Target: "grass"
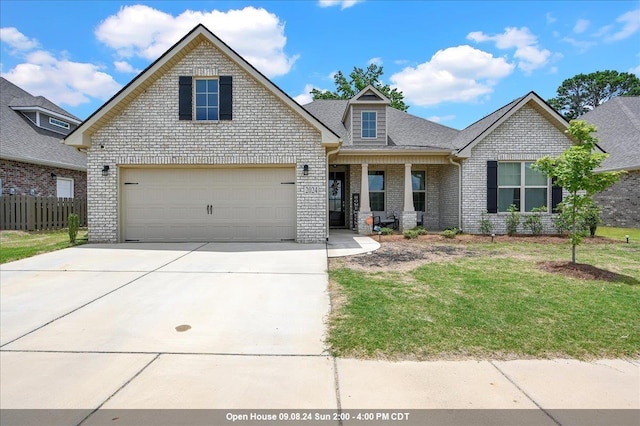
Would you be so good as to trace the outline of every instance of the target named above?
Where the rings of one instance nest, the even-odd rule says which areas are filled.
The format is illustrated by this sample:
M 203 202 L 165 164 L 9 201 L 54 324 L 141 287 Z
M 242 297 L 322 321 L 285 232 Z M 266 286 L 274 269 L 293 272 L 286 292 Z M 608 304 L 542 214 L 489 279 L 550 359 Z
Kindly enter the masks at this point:
M 598 226 L 596 232 L 596 236 L 600 236 L 609 238 L 614 239 L 625 240 L 626 235 L 630 236 L 630 241 L 640 241 L 640 228 L 623 228 L 604 226 Z
M 640 357 L 640 238 L 629 244 L 584 244 L 578 247 L 578 262 L 587 263 L 622 275 L 619 282 L 582 280 L 545 272 L 538 268 L 537 262 L 570 259 L 570 247 L 564 244 L 512 243 L 485 244 L 471 243 L 464 247 L 475 255 L 449 262 L 429 263 L 408 272 L 393 271 L 370 273 L 344 268 L 330 271 L 335 308 L 330 318 L 328 343 L 334 355 L 342 357 L 386 358 L 390 359 L 529 358 L 569 357 L 578 359 L 632 357 Z
M 74 246 L 69 241 L 68 229 L 61 230 L 28 232 L 18 231 L 0 231 L 0 263 L 5 263 L 25 258 L 44 253 Z M 86 230 L 80 230 L 76 240 L 76 245 L 86 243 Z

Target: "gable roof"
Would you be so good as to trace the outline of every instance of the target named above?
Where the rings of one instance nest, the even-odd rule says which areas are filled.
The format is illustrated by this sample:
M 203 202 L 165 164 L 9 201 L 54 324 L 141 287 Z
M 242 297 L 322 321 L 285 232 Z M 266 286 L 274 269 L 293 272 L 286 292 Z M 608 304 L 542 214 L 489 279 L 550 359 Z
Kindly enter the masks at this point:
M 595 135 L 599 140 L 598 144 L 610 155 L 604 162 L 601 170 L 640 170 L 640 96 L 630 97 L 618 96 L 600 105 L 594 109 L 577 118 L 593 124 L 598 128 Z
M 35 97 L 7 80 L 0 77 L 0 158 L 9 160 L 75 170 L 86 171 L 86 155 L 69 146 L 62 144 L 63 135 L 38 127 L 20 112 L 21 109 L 33 110 L 38 109 L 51 115 L 63 117 L 75 123 L 80 123 L 79 119 L 42 96 Z
M 91 143 L 91 135 L 140 94 L 169 69 L 203 41 L 207 41 L 211 43 L 220 51 L 236 63 L 246 72 L 268 89 L 283 102 L 313 126 L 321 132 L 323 145 L 337 145 L 341 142 L 339 136 L 337 135 L 283 91 L 203 25 L 199 24 L 151 64 L 97 110 L 78 127 L 65 138 L 65 143 L 78 147 L 89 147 Z
M 465 158 L 470 157 L 472 148 L 478 144 L 494 130 L 525 105 L 530 105 L 549 120 L 554 126 L 563 131 L 568 127 L 568 123 L 564 117 L 547 104 L 539 95 L 532 91 L 525 95 L 516 99 L 467 127 L 461 131 L 453 142 L 454 147 L 457 149 L 457 156 Z
M 429 150 L 440 152 L 454 150 L 451 141 L 457 134 L 458 130 L 415 116 L 386 105 L 387 127 L 387 145 L 383 146 L 377 145 L 373 147 L 365 145 L 343 145 L 341 151 L 350 150 L 364 150 L 369 149 L 394 151 L 395 150 L 423 150 L 426 154 Z M 350 104 L 349 100 L 325 100 L 317 100 L 303 106 L 308 111 L 317 117 L 337 134 L 346 139 L 348 135 L 343 120 L 345 112 Z

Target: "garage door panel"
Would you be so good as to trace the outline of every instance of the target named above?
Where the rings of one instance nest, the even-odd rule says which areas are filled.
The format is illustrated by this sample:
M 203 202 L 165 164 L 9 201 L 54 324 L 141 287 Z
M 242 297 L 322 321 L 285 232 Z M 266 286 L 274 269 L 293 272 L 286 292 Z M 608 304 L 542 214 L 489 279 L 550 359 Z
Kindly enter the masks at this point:
M 132 182 L 136 185 L 122 185 L 124 239 L 128 240 L 151 241 L 275 241 L 295 238 L 296 209 L 295 204 L 295 185 L 281 185 L 295 180 L 294 168 L 196 169 L 123 169 L 123 182 Z

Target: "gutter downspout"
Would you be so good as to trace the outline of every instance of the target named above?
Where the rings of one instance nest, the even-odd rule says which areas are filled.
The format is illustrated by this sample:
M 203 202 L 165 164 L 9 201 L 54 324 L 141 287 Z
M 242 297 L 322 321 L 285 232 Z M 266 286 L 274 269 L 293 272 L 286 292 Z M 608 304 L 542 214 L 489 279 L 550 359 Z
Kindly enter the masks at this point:
M 325 174 L 325 187 L 328 191 L 328 185 L 329 163 L 329 156 L 339 152 L 342 143 L 340 143 L 334 150 L 328 151 L 326 155 Z M 328 192 L 325 201 L 325 216 L 326 218 L 325 223 L 326 241 L 329 242 L 329 213 L 328 196 Z
M 458 202 L 459 200 L 458 207 L 458 229 L 462 232 L 462 175 L 461 164 L 452 160 L 454 159 L 449 155 L 448 159 L 450 163 L 458 167 L 458 177 L 459 181 L 458 188 Z

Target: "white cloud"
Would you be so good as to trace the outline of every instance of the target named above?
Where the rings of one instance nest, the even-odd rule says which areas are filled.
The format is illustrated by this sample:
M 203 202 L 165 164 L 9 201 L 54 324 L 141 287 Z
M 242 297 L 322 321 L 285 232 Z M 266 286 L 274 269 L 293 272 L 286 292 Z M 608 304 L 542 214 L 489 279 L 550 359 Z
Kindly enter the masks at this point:
M 378 66 L 380 66 L 384 63 L 383 62 L 382 58 L 378 57 L 374 57 L 370 59 L 367 64 L 369 65 L 374 64 Z
M 26 55 L 25 62 L 17 65 L 12 69 L 1 75 L 34 95 L 43 95 L 55 103 L 73 106 L 90 102 L 90 98 L 105 100 L 112 96 L 121 86 L 108 74 L 101 71 L 97 65 L 86 63 L 74 62 L 64 58 L 58 58 L 48 52 L 40 50 Z
M 427 117 L 427 120 L 432 121 L 438 123 L 454 120 L 457 117 L 454 115 L 446 115 L 444 116 L 433 116 Z
M 36 48 L 40 45 L 37 40 L 28 38 L 14 27 L 5 27 L 0 29 L 0 41 L 7 44 L 13 48 L 20 51 L 28 51 Z
M 631 68 L 629 72 L 633 73 L 640 77 L 640 65 L 637 66 L 633 68 Z
M 324 8 L 329 7 L 337 6 L 339 5 L 341 10 L 343 10 L 351 7 L 358 3 L 362 2 L 364 0 L 319 0 L 318 3 L 319 6 Z
M 390 77 L 391 82 L 404 94 L 407 101 L 419 106 L 434 105 L 445 101 L 456 102 L 466 102 L 475 100 L 484 95 L 490 94 L 498 80 L 505 77 L 513 72 L 514 65 L 509 63 L 503 58 L 497 58 L 490 54 L 467 45 L 455 46 L 436 52 L 429 61 L 414 67 L 407 67 Z
M 547 24 L 552 24 L 556 22 L 558 20 L 552 15 L 553 14 L 549 12 L 545 14 Z
M 285 24 L 275 15 L 261 8 L 247 7 L 243 9 L 223 12 L 216 10 L 206 12 L 186 10 L 177 17 L 145 5 L 123 6 L 117 14 L 109 16 L 98 27 L 95 32 L 97 38 L 106 45 L 116 50 L 120 58 L 141 57 L 148 60 L 156 59 L 199 23 L 203 24 L 257 68 L 270 78 L 288 73 L 299 56 L 295 55 L 289 56 L 284 51 L 287 40 L 284 34 Z
M 301 105 L 304 105 L 309 103 L 313 101 L 311 94 L 310 95 L 311 90 L 315 88 L 314 86 L 310 84 L 306 84 L 304 87 L 303 92 L 298 95 L 293 97 L 293 99 Z
M 537 37 L 531 33 L 529 29 L 525 27 L 520 28 L 508 27 L 504 33 L 490 36 L 479 31 L 468 33 L 467 39 L 477 42 L 493 41 L 498 49 L 510 49 L 515 48 L 514 58 L 518 59 L 518 67 L 526 73 L 530 73 L 534 70 L 546 65 L 551 55 L 550 50 L 539 48 Z
M 596 45 L 597 43 L 592 41 L 578 40 L 575 39 L 570 37 L 563 37 L 562 41 L 572 45 L 573 46 L 578 48 L 581 54 L 585 52 L 590 48 Z
M 124 73 L 136 73 L 136 74 L 140 72 L 140 70 L 135 68 L 129 63 L 126 61 L 114 61 L 114 68 L 118 71 Z
M 605 37 L 605 41 L 610 42 L 617 41 L 625 39 L 629 37 L 635 33 L 640 29 L 640 9 L 635 9 L 637 10 L 630 11 L 622 15 L 616 19 L 616 22 L 621 23 L 622 27 L 616 32 Z
M 575 33 L 579 34 L 583 33 L 587 29 L 590 24 L 589 20 L 582 19 L 578 19 L 573 29 Z

